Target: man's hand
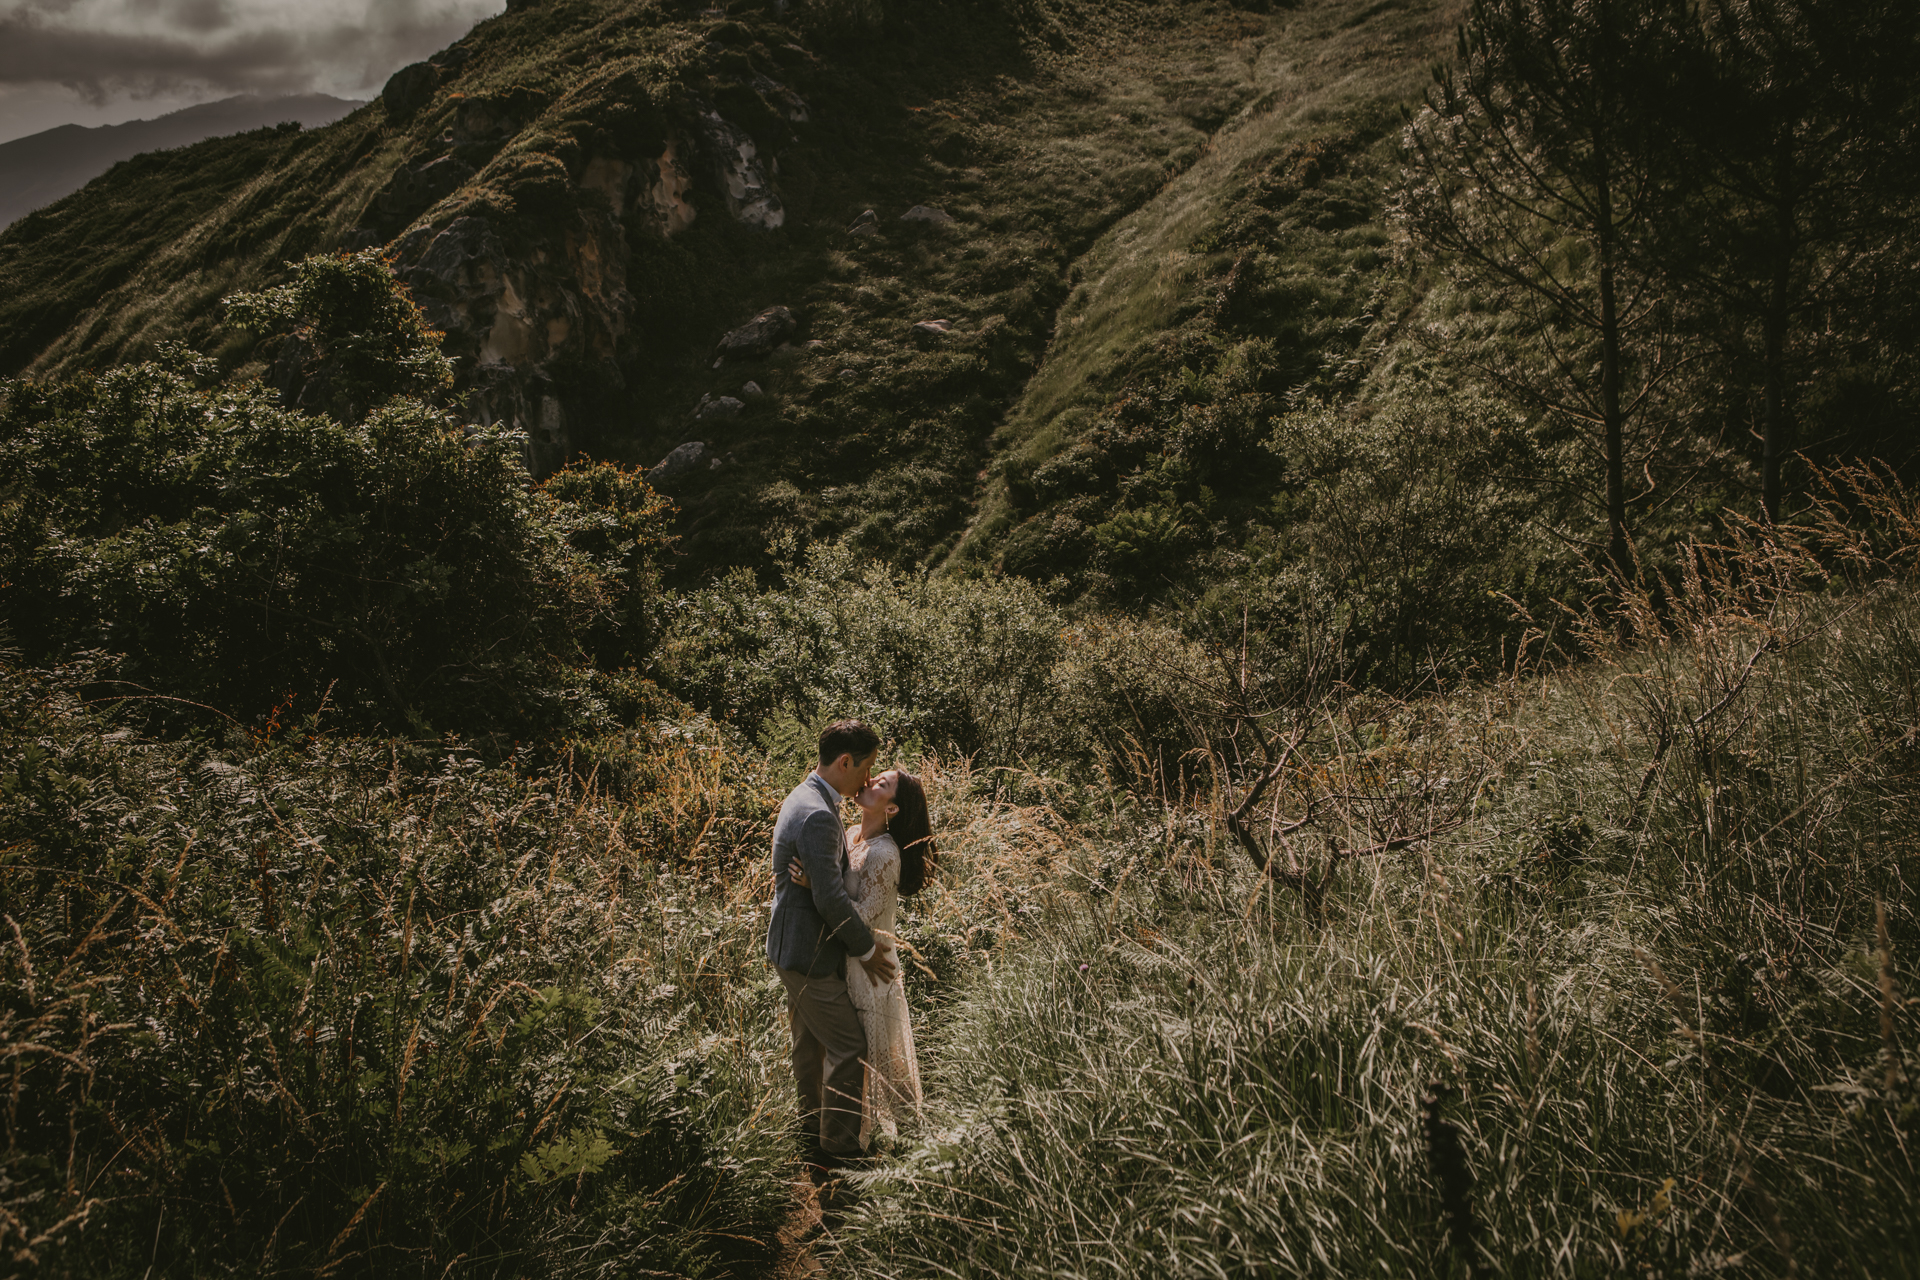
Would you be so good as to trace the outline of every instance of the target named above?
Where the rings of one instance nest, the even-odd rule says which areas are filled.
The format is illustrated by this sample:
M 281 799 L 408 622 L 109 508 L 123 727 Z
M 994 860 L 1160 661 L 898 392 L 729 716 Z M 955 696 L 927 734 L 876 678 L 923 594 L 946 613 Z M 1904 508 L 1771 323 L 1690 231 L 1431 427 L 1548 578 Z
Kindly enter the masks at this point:
M 856 960 L 862 967 L 869 980 L 876 986 L 887 986 L 898 976 L 899 970 L 890 947 L 885 941 L 880 941 L 871 956 L 865 960 Z

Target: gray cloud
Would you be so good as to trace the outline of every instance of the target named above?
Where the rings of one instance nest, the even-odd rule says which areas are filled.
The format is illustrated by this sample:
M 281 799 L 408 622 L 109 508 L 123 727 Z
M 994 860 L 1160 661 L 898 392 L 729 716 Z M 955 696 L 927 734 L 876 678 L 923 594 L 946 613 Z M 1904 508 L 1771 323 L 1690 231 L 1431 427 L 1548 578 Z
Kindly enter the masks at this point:
M 195 91 L 288 93 L 316 90 L 348 92 L 376 87 L 396 67 L 425 56 L 460 36 L 477 20 L 501 11 L 501 0 L 334 0 L 257 0 L 245 5 L 229 0 L 19 0 L 9 5 L 0 0 L 0 87 L 59 84 L 95 105 L 112 98 L 174 96 Z

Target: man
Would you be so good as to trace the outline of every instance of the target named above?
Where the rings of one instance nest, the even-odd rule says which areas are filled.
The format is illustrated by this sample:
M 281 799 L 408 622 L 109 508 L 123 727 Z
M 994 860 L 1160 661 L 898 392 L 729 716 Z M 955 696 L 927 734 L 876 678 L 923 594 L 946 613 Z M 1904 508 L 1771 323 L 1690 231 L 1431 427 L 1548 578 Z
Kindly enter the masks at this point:
M 851 957 L 876 984 L 890 983 L 898 970 L 888 949 L 880 946 L 852 904 L 844 882 L 850 866 L 840 804 L 868 782 L 878 747 L 878 734 L 860 721 L 840 721 L 828 726 L 818 738 L 818 767 L 788 795 L 776 819 L 772 850 L 775 896 L 766 952 L 786 988 L 792 1035 L 792 1061 L 803 1127 L 816 1144 L 809 1158 L 821 1175 L 863 1157 L 860 1136 L 866 1037 L 846 987 L 846 964 Z M 803 869 L 809 887 L 796 886 L 787 872 L 796 860 Z

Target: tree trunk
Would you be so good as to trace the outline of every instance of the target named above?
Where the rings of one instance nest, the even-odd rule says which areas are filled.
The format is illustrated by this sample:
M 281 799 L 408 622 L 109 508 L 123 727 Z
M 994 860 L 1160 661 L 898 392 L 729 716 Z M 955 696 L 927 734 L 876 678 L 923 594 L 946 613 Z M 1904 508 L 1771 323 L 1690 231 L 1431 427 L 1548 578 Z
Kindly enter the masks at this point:
M 1792 189 L 1791 157 L 1781 157 L 1776 164 L 1776 189 L 1782 198 L 1775 206 L 1775 232 L 1778 238 L 1773 248 L 1772 276 L 1764 325 L 1764 367 L 1762 501 L 1766 519 L 1770 524 L 1779 518 L 1784 497 L 1783 464 L 1793 444 L 1793 426 L 1787 401 L 1787 338 L 1790 321 L 1792 265 L 1796 247 L 1794 204 L 1789 193 Z
M 1765 377 L 1763 399 L 1762 501 L 1766 520 L 1770 523 L 1778 521 L 1784 496 L 1783 461 L 1791 446 L 1791 425 L 1786 412 L 1785 343 L 1787 326 L 1779 278 L 1785 275 L 1784 267 L 1776 273 L 1776 283 L 1765 320 Z
M 1602 358 L 1601 381 L 1601 409 L 1604 440 L 1609 557 L 1622 578 L 1632 577 L 1631 553 L 1628 542 L 1624 472 L 1624 427 L 1621 403 L 1621 330 L 1615 293 L 1615 250 L 1610 185 L 1603 177 L 1595 193 L 1599 219 L 1595 229 L 1598 252 Z

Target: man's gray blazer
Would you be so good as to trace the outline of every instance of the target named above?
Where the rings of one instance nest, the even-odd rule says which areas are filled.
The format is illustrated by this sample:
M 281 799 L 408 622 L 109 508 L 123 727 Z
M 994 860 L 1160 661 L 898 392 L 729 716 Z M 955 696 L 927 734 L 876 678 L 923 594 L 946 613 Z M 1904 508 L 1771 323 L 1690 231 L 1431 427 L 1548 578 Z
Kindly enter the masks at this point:
M 850 866 L 845 835 L 839 816 L 840 796 L 818 773 L 812 773 L 786 797 L 776 819 L 772 849 L 775 895 L 767 942 L 767 957 L 775 967 L 817 978 L 844 976 L 846 956 L 865 956 L 874 946 L 874 937 L 848 898 L 845 882 Z M 791 883 L 787 870 L 795 859 L 799 860 L 812 887 L 804 889 Z

